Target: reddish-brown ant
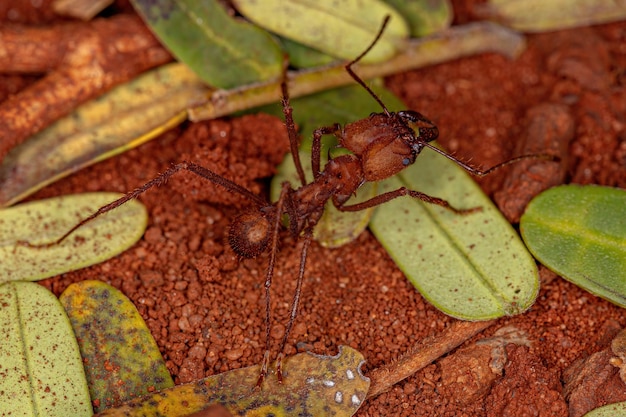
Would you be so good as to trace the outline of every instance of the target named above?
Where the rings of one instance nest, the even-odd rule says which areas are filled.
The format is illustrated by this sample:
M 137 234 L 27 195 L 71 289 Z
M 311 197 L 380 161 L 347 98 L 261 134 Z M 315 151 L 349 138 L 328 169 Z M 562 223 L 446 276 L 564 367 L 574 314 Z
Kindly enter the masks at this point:
M 344 126 L 336 125 L 316 129 L 313 133 L 312 157 L 313 182 L 306 183 L 304 171 L 298 155 L 298 140 L 288 93 L 286 70 L 281 83 L 283 112 L 290 142 L 291 153 L 302 185 L 295 189 L 287 182 L 283 183 L 278 201 L 272 203 L 241 186 L 195 163 L 183 162 L 175 165 L 142 186 L 100 209 L 79 223 L 51 245 L 59 243 L 84 224 L 138 196 L 153 187 L 162 185 L 178 171 L 187 170 L 231 192 L 237 193 L 248 199 L 254 207 L 235 218 L 230 227 L 229 242 L 235 252 L 241 257 L 252 258 L 269 249 L 269 261 L 265 280 L 266 328 L 266 348 L 257 387 L 264 381 L 270 360 L 270 332 L 271 328 L 270 293 L 278 246 L 278 238 L 283 216 L 289 218 L 288 229 L 295 238 L 303 238 L 296 290 L 291 304 L 289 320 L 281 342 L 276 364 L 277 379 L 282 382 L 281 362 L 284 348 L 297 314 L 308 250 L 311 243 L 314 228 L 322 216 L 326 204 L 330 199 L 338 210 L 346 212 L 364 210 L 384 203 L 401 196 L 408 196 L 442 206 L 458 214 L 467 214 L 481 208 L 456 209 L 445 200 L 403 187 L 374 197 L 358 204 L 345 204 L 365 182 L 379 181 L 393 176 L 412 164 L 423 148 L 427 147 L 449 158 L 474 175 L 484 176 L 501 167 L 525 158 L 550 157 L 545 155 L 526 155 L 511 159 L 484 171 L 471 167 L 428 143 L 438 138 L 438 128 L 420 113 L 409 110 L 391 113 L 379 98 L 352 69 L 370 50 L 381 36 L 388 21 L 387 17 L 374 40 L 360 55 L 345 66 L 346 71 L 379 103 L 383 111 Z M 352 152 L 329 160 L 322 171 L 321 166 L 321 138 L 325 135 L 337 136 L 340 145 Z

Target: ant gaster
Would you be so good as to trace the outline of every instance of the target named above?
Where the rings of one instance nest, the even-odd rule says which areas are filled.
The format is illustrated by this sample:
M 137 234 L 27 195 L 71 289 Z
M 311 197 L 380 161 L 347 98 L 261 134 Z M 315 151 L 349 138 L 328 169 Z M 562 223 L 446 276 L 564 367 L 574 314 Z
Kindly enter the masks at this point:
M 365 182 L 379 181 L 391 177 L 414 163 L 420 152 L 427 147 L 449 158 L 474 175 L 484 176 L 501 167 L 525 158 L 552 158 L 546 155 L 525 155 L 504 162 L 484 171 L 471 167 L 428 143 L 438 138 L 438 128 L 420 113 L 410 110 L 390 112 L 379 98 L 352 69 L 371 49 L 381 36 L 388 21 L 387 16 L 373 42 L 360 55 L 345 66 L 346 72 L 379 103 L 383 111 L 344 126 L 336 125 L 316 129 L 313 134 L 312 156 L 313 182 L 306 183 L 304 171 L 298 155 L 298 138 L 292 114 L 287 85 L 286 67 L 281 82 L 283 111 L 292 154 L 301 184 L 300 188 L 294 188 L 287 182 L 283 182 L 278 200 L 272 203 L 241 186 L 195 163 L 185 162 L 176 164 L 150 181 L 100 209 L 80 222 L 59 239 L 45 246 L 58 244 L 82 225 L 138 196 L 154 186 L 160 186 L 178 171 L 187 170 L 209 181 L 250 200 L 254 207 L 236 217 L 229 230 L 229 243 L 240 257 L 252 258 L 269 249 L 269 260 L 265 279 L 266 347 L 257 387 L 261 385 L 267 374 L 270 361 L 270 332 L 271 328 L 270 291 L 278 248 L 278 238 L 283 216 L 288 218 L 290 235 L 303 239 L 296 288 L 291 305 L 289 320 L 281 342 L 276 362 L 277 379 L 282 382 L 282 364 L 283 351 L 297 314 L 308 250 L 312 240 L 314 228 L 322 216 L 326 202 L 330 200 L 338 210 L 346 212 L 358 211 L 377 206 L 401 196 L 408 196 L 442 206 L 458 214 L 468 214 L 482 208 L 456 209 L 444 200 L 402 187 L 382 194 L 357 204 L 345 204 Z M 329 160 L 321 171 L 321 137 L 331 134 L 337 137 L 341 146 L 353 152 Z

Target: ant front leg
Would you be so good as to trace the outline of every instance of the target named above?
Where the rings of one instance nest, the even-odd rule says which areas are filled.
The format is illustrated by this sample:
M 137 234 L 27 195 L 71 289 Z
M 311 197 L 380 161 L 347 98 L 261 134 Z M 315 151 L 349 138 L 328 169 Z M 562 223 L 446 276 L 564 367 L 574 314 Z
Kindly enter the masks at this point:
M 344 205 L 338 204 L 333 200 L 334 205 L 336 206 L 338 210 L 346 212 L 351 212 L 363 210 L 383 204 L 393 199 L 404 196 L 409 196 L 418 199 L 427 203 L 441 206 L 457 214 L 465 215 L 482 210 L 482 207 L 475 207 L 467 209 L 458 209 L 449 204 L 449 202 L 441 198 L 433 197 L 421 192 L 408 189 L 402 186 L 401 188 L 381 194 L 365 201 L 360 203 L 349 205 Z
M 17 242 L 22 245 L 32 247 L 50 247 L 59 244 L 75 231 L 92 220 L 122 205 L 131 200 L 136 198 L 153 187 L 165 184 L 170 177 L 182 170 L 187 170 L 217 185 L 221 186 L 230 191 L 240 194 L 260 206 L 267 206 L 268 204 L 265 200 L 241 186 L 210 170 L 194 163 L 190 162 L 182 162 L 171 167 L 148 182 L 114 201 L 100 208 L 95 212 L 81 221 L 56 240 L 48 243 L 35 245 L 25 242 Z
M 304 170 L 299 155 L 299 150 L 298 137 L 293 116 L 293 109 L 290 104 L 290 99 L 288 89 L 288 75 L 287 71 L 288 63 L 288 59 L 284 59 L 281 83 L 282 99 L 282 108 L 285 119 L 285 124 L 288 134 L 290 145 L 290 149 L 296 170 L 300 179 L 301 185 L 306 185 L 306 180 Z
M 341 125 L 336 123 L 332 126 L 324 127 L 316 129 L 313 133 L 313 140 L 311 154 L 312 169 L 313 173 L 314 181 L 318 178 L 321 172 L 321 137 L 325 135 L 329 135 L 331 134 L 337 136 L 341 131 Z

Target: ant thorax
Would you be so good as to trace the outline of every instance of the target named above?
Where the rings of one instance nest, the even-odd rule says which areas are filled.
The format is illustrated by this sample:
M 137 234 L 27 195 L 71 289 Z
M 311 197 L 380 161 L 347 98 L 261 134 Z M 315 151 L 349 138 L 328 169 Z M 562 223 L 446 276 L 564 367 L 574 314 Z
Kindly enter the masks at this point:
M 290 229 L 293 234 L 297 235 L 307 226 L 314 226 L 319 220 L 323 213 L 326 202 L 332 199 L 333 203 L 337 206 L 343 205 L 356 191 L 363 183 L 363 177 L 360 159 L 356 154 L 345 154 L 328 161 L 324 169 L 319 175 L 315 182 L 306 184 L 288 193 L 285 204 L 285 212 L 289 215 Z

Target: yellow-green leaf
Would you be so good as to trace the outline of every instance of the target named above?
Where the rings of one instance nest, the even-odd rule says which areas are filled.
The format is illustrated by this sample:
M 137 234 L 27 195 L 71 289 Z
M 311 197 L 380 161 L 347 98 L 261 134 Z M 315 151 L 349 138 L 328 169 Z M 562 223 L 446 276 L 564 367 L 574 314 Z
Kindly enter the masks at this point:
M 19 417 L 79 417 L 92 415 L 91 403 L 79 350 L 67 316 L 55 296 L 45 288 L 37 284 L 25 282 L 13 282 L 0 285 L 0 398 L 0 414 L 4 416 Z
M 104 411 L 98 416 L 133 416 L 154 417 L 158 416 L 181 417 L 200 411 L 217 402 L 225 406 L 233 415 L 254 417 L 271 415 L 284 417 L 311 416 L 324 416 L 347 417 L 352 416 L 364 401 L 370 384 L 370 380 L 362 375 L 360 368 L 364 361 L 363 356 L 353 348 L 342 346 L 337 356 L 321 356 L 308 353 L 303 353 L 287 358 L 283 361 L 283 372 L 284 380 L 281 385 L 273 374 L 268 375 L 260 389 L 254 389 L 260 370 L 260 365 L 231 371 L 203 379 L 190 384 L 180 385 L 140 399 L 131 401 L 121 407 Z
M 536 258 L 547 267 L 568 280 L 592 293 L 626 308 L 626 191 L 618 188 L 595 186 L 566 185 L 549 189 L 534 198 L 528 206 L 520 221 L 520 227 L 525 243 Z
M 59 299 L 66 311 L 78 340 L 95 412 L 116 406 L 124 402 L 174 385 L 158 347 L 145 323 L 130 300 L 115 288 L 100 281 L 84 281 L 70 285 L 63 293 Z
M 626 402 L 620 402 L 607 405 L 597 408 L 585 414 L 584 417 L 626 417 Z
M 134 7 L 157 36 L 177 58 L 188 66 L 209 85 L 221 88 L 231 88 L 251 83 L 277 78 L 281 74 L 283 57 L 277 42 L 265 31 L 247 22 L 232 18 L 218 0 L 130 0 Z
M 402 186 L 444 199 L 459 210 L 482 206 L 482 211 L 464 215 L 459 215 L 438 206 L 407 197 L 401 197 L 380 206 L 375 212 L 370 223 L 370 228 L 400 268 L 426 299 L 443 312 L 457 318 L 473 320 L 483 320 L 521 313 L 532 305 L 537 296 L 539 283 L 536 265 L 516 232 L 474 181 L 457 165 L 431 150 L 424 149 L 414 164 L 395 177 L 380 183 L 381 192 L 393 190 Z
M 62 243 L 45 247 L 30 247 L 19 242 L 27 242 L 33 245 L 50 243 L 55 241 L 80 221 L 94 212 L 100 207 L 120 197 L 120 194 L 103 192 L 71 195 L 30 202 L 13 207 L 0 210 L 0 282 L 23 280 L 31 281 L 45 278 L 98 263 L 110 258 L 124 251 L 140 239 L 147 225 L 147 213 L 143 205 L 137 201 L 131 201 L 89 222 L 66 238 Z
M 525 0 L 491 0 L 476 7 L 476 12 L 483 17 L 492 19 L 517 30 L 529 32 L 554 31 L 563 29 L 618 21 L 626 18 L 626 5 L 620 0 Z
M 234 0 L 234 4 L 241 13 L 250 20 L 270 31 L 333 56 L 345 59 L 354 59 L 371 43 L 381 26 L 386 15 L 392 17 L 382 37 L 370 52 L 362 59 L 364 63 L 379 62 L 391 57 L 399 50 L 409 34 L 408 26 L 400 13 L 380 0 L 346 0 L 338 2 L 334 0 L 267 0 L 262 2 L 254 0 Z
M 445 29 L 449 27 L 453 18 L 453 7 L 449 0 L 385 0 L 398 10 L 409 23 L 412 37 L 418 37 L 425 36 Z
M 0 167 L 0 206 L 9 206 L 49 184 L 82 168 L 133 148 L 155 137 L 185 120 L 187 116 L 186 108 L 195 103 L 202 101 L 207 89 L 194 73 L 181 64 L 170 64 L 154 70 L 114 89 L 102 96 L 83 105 L 72 113 L 13 149 L 4 159 Z

